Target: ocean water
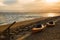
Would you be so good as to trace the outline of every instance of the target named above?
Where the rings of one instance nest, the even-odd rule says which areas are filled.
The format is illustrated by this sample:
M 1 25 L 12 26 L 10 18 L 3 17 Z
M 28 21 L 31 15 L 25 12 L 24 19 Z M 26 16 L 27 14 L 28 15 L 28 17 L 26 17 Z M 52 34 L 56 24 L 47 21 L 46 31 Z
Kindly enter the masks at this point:
M 0 25 L 3 24 L 7 24 L 11 23 L 15 21 L 18 22 L 22 21 L 29 20 L 36 18 L 40 18 L 41 16 L 37 14 L 32 14 L 28 13 L 30 14 L 24 13 L 0 13 Z
M 14 21 L 19 22 L 27 20 L 31 20 L 32 19 L 44 17 L 51 16 L 52 14 L 58 16 L 59 15 L 60 17 L 60 13 L 34 13 L 24 12 L 20 13 L 22 12 L 0 12 L 0 25 L 3 24 L 8 24 L 14 22 Z

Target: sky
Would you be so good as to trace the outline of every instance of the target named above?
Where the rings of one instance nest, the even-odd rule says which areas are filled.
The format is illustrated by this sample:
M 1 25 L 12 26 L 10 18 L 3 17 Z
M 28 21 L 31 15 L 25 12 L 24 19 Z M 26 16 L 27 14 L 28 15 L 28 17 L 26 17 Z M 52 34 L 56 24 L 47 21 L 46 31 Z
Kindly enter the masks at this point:
M 54 0 L 56 1 L 52 0 L 54 1 L 50 0 L 0 0 L 0 11 L 8 11 L 21 12 L 53 12 L 51 11 L 55 12 L 59 12 L 60 10 L 60 0 Z

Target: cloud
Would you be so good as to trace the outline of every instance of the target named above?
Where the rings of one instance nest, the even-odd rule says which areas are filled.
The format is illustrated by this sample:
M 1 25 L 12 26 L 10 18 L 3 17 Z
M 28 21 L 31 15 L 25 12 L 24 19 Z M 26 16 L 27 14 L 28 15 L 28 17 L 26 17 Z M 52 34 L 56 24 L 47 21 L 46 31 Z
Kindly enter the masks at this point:
M 16 0 L 4 0 L 4 4 L 10 5 L 16 3 L 18 1 Z
M 23 11 L 27 11 L 31 12 L 30 11 L 34 12 L 38 11 L 37 12 L 43 11 L 41 12 L 50 11 L 57 11 L 55 10 L 59 11 L 60 9 L 60 2 L 55 5 L 47 5 L 44 3 L 43 3 L 39 0 L 5 0 L 2 2 L 0 2 L 0 10 L 5 11 L 10 11 L 8 10 L 13 11 L 11 10 L 16 11 L 20 11 L 18 12 Z M 2 6 L 4 7 L 1 7 Z
M 0 6 L 8 6 L 2 2 L 0 2 Z
M 36 0 L 18 0 L 19 3 L 24 4 L 28 4 L 34 2 Z

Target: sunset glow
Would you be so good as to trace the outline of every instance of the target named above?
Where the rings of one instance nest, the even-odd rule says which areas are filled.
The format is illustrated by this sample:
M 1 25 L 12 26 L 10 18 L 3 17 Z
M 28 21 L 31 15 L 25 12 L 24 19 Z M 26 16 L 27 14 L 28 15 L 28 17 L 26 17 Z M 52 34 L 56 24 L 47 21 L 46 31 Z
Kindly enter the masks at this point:
M 59 0 L 42 0 L 43 3 L 48 4 L 54 4 L 59 2 Z
M 51 3 L 58 2 L 58 0 L 47 0 L 44 2 Z
M 49 18 L 50 17 L 58 16 L 54 13 L 49 13 L 47 14 Z

